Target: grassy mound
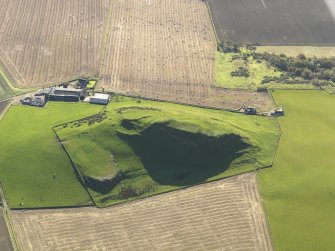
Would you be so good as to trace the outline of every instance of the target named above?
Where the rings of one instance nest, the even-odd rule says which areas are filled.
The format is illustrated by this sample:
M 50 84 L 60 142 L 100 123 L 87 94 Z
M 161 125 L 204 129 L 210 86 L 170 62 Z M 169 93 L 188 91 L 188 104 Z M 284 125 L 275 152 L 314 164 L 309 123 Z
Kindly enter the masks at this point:
M 248 116 L 226 112 L 184 106 L 166 103 L 140 100 L 129 98 L 119 98 L 113 100 L 99 121 L 82 121 L 66 124 L 55 129 L 58 135 L 82 174 L 96 203 L 102 206 L 140 197 L 143 197 L 240 173 L 271 165 L 278 138 L 278 128 L 275 120 L 270 118 Z
M 137 133 L 119 133 L 119 137 L 132 148 L 134 152 L 141 160 L 144 167 L 153 180 L 162 185 L 191 185 L 202 182 L 226 170 L 234 160 L 241 156 L 252 146 L 238 135 L 234 134 L 226 134 L 218 136 L 212 136 L 198 132 L 184 130 L 178 128 L 178 122 L 174 121 L 166 121 L 168 122 L 154 123 Z

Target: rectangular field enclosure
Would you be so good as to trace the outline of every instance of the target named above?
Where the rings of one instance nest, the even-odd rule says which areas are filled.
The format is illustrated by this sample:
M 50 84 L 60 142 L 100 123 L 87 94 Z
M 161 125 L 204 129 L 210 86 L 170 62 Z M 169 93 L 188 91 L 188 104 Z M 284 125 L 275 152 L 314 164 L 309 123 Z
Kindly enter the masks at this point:
M 207 0 L 219 40 L 229 40 L 243 43 L 267 45 L 335 45 L 335 26 L 334 17 L 331 12 L 331 9 L 324 0 L 228 0 Z

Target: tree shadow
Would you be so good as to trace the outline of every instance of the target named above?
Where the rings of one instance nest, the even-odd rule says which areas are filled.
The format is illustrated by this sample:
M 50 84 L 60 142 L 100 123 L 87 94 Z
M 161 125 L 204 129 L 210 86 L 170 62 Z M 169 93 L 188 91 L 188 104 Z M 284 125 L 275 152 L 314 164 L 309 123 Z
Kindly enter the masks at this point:
M 223 172 L 230 166 L 233 160 L 243 155 L 243 151 L 251 146 L 238 135 L 229 134 L 218 137 L 205 135 L 200 133 L 193 133 L 174 128 L 167 123 L 156 123 L 145 129 L 138 135 L 131 135 L 119 133 L 119 137 L 126 142 L 141 159 L 143 165 L 154 180 L 161 185 L 166 185 L 187 186 L 203 182 L 210 178 Z

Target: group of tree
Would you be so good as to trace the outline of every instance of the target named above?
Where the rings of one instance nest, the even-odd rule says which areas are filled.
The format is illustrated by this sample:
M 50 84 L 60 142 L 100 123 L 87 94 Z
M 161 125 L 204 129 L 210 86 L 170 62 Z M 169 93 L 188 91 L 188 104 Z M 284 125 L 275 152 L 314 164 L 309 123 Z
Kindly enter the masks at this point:
M 245 67 L 240 67 L 236 70 L 231 72 L 231 76 L 236 77 L 243 77 L 247 78 L 250 77 L 250 73 L 248 69 Z
M 272 54 L 268 53 L 258 53 L 254 52 L 252 55 L 254 59 L 259 60 L 263 60 L 269 63 L 273 67 L 284 73 L 281 77 L 286 80 L 299 78 L 303 80 L 302 82 L 308 82 L 315 85 L 320 85 L 331 84 L 335 83 L 335 57 L 329 58 L 307 58 L 305 55 L 301 54 L 296 57 L 289 57 L 283 54 L 279 55 Z
M 240 48 L 241 48 L 240 44 L 234 42 L 228 41 L 221 41 L 218 45 L 217 50 L 226 53 L 239 53 L 241 52 Z
M 280 77 L 265 77 L 262 83 L 267 83 L 272 81 L 277 82 L 282 82 L 294 84 L 308 83 L 319 86 L 324 85 L 335 85 L 335 57 L 323 58 L 308 58 L 303 54 L 301 54 L 296 57 L 290 57 L 283 54 L 278 55 L 265 52 L 263 53 L 258 53 L 253 45 L 242 45 L 238 43 L 229 41 L 221 41 L 218 45 L 218 50 L 225 53 L 230 53 L 241 54 L 235 58 L 246 59 L 251 56 L 258 62 L 266 62 L 271 66 L 275 68 L 282 73 Z M 246 77 L 251 76 L 246 68 L 240 68 L 232 72 L 232 76 Z

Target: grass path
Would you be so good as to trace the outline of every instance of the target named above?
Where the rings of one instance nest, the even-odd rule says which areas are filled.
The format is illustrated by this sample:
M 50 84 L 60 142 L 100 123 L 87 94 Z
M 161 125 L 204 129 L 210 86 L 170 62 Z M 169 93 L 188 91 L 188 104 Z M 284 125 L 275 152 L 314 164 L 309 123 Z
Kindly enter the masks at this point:
M 278 119 L 282 129 L 282 135 L 278 150 L 273 167 L 259 172 L 259 180 L 261 185 L 262 195 L 269 218 L 276 250 L 280 251 L 319 250 L 325 251 L 334 250 L 335 244 L 335 215 L 334 211 L 335 205 L 335 135 L 334 131 L 335 119 L 333 110 L 335 105 L 335 96 L 319 91 L 275 91 L 274 96 L 277 103 L 285 108 L 286 116 Z

